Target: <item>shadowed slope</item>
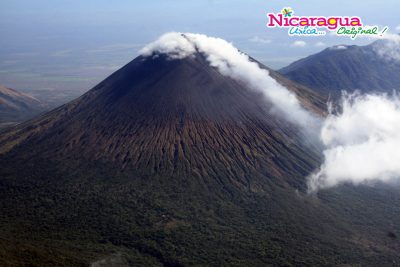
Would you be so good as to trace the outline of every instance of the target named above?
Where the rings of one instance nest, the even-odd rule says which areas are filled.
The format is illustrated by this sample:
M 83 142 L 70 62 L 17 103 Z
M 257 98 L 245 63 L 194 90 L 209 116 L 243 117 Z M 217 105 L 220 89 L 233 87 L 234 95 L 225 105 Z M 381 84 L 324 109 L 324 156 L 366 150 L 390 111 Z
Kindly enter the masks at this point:
M 369 45 L 363 46 L 336 46 L 328 48 L 318 53 L 291 63 L 290 65 L 279 70 L 279 73 L 296 82 L 314 89 L 319 92 L 335 96 L 340 96 L 341 90 L 345 90 L 350 91 L 359 90 L 363 92 L 371 92 L 375 91 L 382 92 L 391 92 L 399 89 L 400 82 L 400 78 L 398 74 L 400 70 L 400 64 L 398 60 L 382 53 L 393 48 L 387 47 L 392 41 L 380 40 Z M 392 44 L 398 49 L 399 43 Z

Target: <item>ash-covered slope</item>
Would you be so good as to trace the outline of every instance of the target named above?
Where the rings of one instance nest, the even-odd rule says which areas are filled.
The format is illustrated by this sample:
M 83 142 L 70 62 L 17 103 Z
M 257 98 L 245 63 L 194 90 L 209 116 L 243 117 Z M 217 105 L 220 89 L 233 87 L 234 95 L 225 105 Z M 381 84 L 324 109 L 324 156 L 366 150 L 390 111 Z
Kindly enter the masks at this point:
M 350 45 L 352 46 L 341 45 L 328 48 L 318 53 L 297 61 L 279 70 L 279 73 L 296 82 L 314 89 L 319 92 L 336 96 L 341 94 L 341 90 L 353 91 L 358 90 L 365 92 L 391 92 L 400 88 L 400 77 L 398 74 L 400 70 L 400 43 L 397 36 L 395 40 L 379 40 L 369 45 L 364 46 Z
M 364 214 L 358 212 L 353 220 L 348 215 L 356 206 L 340 201 L 341 191 L 323 195 L 322 199 L 306 196 L 306 177 L 318 164 L 320 154 L 310 143 L 302 121 L 293 121 L 300 115 L 287 112 L 295 110 L 316 118 L 324 113 L 324 98 L 271 72 L 273 79 L 257 65 L 246 77 L 241 67 L 243 56 L 216 59 L 219 51 L 210 52 L 193 39 L 187 44 L 178 33 L 168 37 L 167 47 L 147 47 L 140 56 L 102 82 L 83 96 L 43 116 L 0 135 L 0 249 L 0 262 L 6 264 L 67 265 L 76 266 L 92 262 L 115 261 L 134 266 L 143 265 L 189 266 L 194 265 L 313 265 L 365 263 L 390 263 L 397 257 L 398 241 L 388 237 L 385 227 L 370 230 L 363 222 L 385 221 L 386 212 L 373 217 L 368 204 Z M 355 202 L 366 199 L 362 193 Z M 275 96 L 286 96 L 285 102 Z M 251 78 L 257 76 L 256 84 Z

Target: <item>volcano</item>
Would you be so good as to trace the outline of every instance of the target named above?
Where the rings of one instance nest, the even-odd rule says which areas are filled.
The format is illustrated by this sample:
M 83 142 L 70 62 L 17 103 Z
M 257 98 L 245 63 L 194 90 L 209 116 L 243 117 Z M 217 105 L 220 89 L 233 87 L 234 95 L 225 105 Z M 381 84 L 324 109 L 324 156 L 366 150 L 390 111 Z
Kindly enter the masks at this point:
M 394 230 L 381 225 L 372 231 L 369 222 L 374 224 L 392 214 L 389 210 L 373 217 L 374 206 L 368 207 L 368 188 L 358 190 L 348 187 L 321 194 L 319 198 L 307 195 L 305 177 L 314 170 L 321 160 L 321 152 L 315 147 L 301 125 L 283 111 L 282 106 L 270 93 L 258 90 L 245 79 L 233 75 L 230 71 L 239 69 L 240 59 L 218 58 L 218 52 L 207 52 L 195 35 L 169 34 L 167 39 L 146 47 L 138 57 L 79 98 L 40 117 L 15 127 L 0 135 L 0 193 L 1 202 L 0 263 L 8 265 L 105 265 L 116 262 L 123 266 L 256 265 L 313 265 L 367 263 L 392 263 L 398 256 L 399 243 Z M 266 90 L 282 93 L 295 98 L 287 108 L 295 107 L 317 118 L 324 116 L 326 99 L 304 87 L 288 80 L 236 50 L 234 57 L 243 57 L 266 76 Z M 358 192 L 352 200 L 338 197 L 348 191 Z M 383 208 L 391 204 L 384 192 L 379 198 Z M 223 41 L 201 36 L 216 47 Z M 365 201 L 367 208 L 360 213 L 356 204 Z M 393 193 L 392 198 L 400 198 Z
M 395 35 L 394 40 L 388 39 L 378 40 L 368 45 L 363 46 L 351 45 L 340 45 L 327 48 L 318 53 L 296 61 L 285 67 L 279 70 L 279 73 L 296 82 L 313 89 L 321 93 L 332 95 L 334 97 L 340 96 L 342 90 L 351 91 L 358 90 L 362 92 L 382 92 L 391 93 L 399 88 L 400 78 L 398 74 L 400 70 L 400 55 L 399 51 L 400 47 L 399 37 Z

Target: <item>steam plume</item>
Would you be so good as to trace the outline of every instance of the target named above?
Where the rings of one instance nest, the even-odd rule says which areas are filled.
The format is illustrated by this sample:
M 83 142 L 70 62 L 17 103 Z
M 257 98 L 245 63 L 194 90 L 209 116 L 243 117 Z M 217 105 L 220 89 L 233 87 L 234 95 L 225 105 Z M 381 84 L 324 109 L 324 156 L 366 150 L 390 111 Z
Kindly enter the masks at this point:
M 292 122 L 304 126 L 314 125 L 316 120 L 313 115 L 307 112 L 300 104 L 295 95 L 271 77 L 268 71 L 259 67 L 257 63 L 251 61 L 247 55 L 242 53 L 231 44 L 224 40 L 219 38 L 210 37 L 200 34 L 185 33 L 185 34 L 173 32 L 162 35 L 159 39 L 143 48 L 140 52 L 143 56 L 150 56 L 157 53 L 164 53 L 169 55 L 173 59 L 179 59 L 191 56 L 197 51 L 205 55 L 210 65 L 218 69 L 222 74 L 242 81 L 246 83 L 252 88 L 261 92 L 273 103 L 274 107 L 280 111 L 280 114 L 284 114 L 287 119 Z

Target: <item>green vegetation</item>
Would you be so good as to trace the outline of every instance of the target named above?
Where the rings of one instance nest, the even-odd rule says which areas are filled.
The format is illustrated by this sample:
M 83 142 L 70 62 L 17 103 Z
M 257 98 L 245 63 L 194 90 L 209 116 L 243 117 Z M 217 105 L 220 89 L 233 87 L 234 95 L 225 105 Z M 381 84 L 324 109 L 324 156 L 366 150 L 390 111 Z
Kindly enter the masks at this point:
M 375 194 L 372 188 L 355 189 L 350 187 L 322 194 L 320 198 L 306 195 L 289 187 L 274 186 L 268 182 L 261 193 L 241 192 L 234 186 L 219 186 L 218 181 L 210 179 L 207 186 L 197 177 L 145 177 L 127 172 L 113 173 L 103 164 L 86 162 L 89 172 L 72 171 L 70 176 L 60 175 L 67 170 L 81 169 L 77 162 L 68 164 L 55 162 L 42 163 L 39 159 L 33 163 L 34 169 L 28 166 L 19 172 L 10 166 L 1 170 L 1 202 L 0 240 L 2 265 L 29 263 L 33 266 L 67 265 L 72 266 L 84 265 L 117 254 L 130 265 L 175 266 L 209 265 L 228 266 L 270 265 L 295 266 L 355 264 L 370 265 L 389 265 L 398 258 L 399 240 L 387 236 L 387 230 L 398 232 L 394 223 L 398 220 L 399 208 L 389 205 L 386 193 Z M 384 190 L 391 193 L 392 200 L 399 202 L 399 195 L 388 189 Z M 367 195 L 375 198 L 368 201 Z M 13 179 L 17 176 L 25 178 Z

